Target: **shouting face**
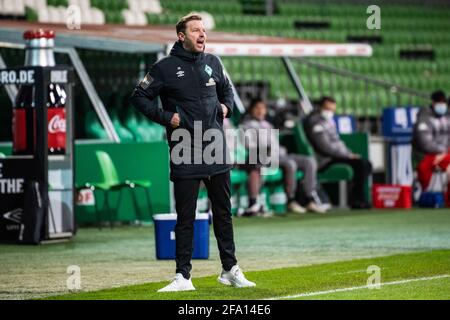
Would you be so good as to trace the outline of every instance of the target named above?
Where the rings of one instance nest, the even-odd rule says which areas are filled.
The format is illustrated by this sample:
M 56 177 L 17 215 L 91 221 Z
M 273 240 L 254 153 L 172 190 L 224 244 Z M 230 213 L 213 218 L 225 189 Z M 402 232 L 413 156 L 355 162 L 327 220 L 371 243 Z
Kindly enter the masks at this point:
M 179 40 L 183 43 L 183 47 L 188 51 L 196 53 L 203 52 L 205 48 L 206 38 L 206 32 L 202 20 L 192 20 L 186 23 L 186 29 L 185 33 L 179 31 L 178 36 Z

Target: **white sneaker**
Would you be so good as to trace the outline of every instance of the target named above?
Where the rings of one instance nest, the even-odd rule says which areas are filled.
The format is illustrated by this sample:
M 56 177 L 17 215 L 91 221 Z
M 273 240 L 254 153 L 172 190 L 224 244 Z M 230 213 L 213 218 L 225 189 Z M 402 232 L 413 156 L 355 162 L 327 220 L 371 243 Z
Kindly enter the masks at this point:
M 243 214 L 243 216 L 251 217 L 252 216 L 256 216 L 259 212 L 261 209 L 261 205 L 257 203 L 254 204 L 246 209 L 245 210 Z
M 266 211 L 263 206 L 261 206 L 261 210 L 255 215 L 259 217 L 266 218 L 273 217 L 274 214 L 273 211 Z
M 311 202 L 306 206 L 307 210 L 312 212 L 320 214 L 324 214 L 328 212 L 327 211 L 324 207 L 318 206 L 315 202 Z
M 299 214 L 303 214 L 306 213 L 306 209 L 300 205 L 300 204 L 295 201 L 291 201 L 292 202 L 288 203 L 287 208 L 289 211 Z
M 181 273 L 177 273 L 171 283 L 158 291 L 159 292 L 167 292 L 186 291 L 190 291 L 195 290 L 195 288 L 192 283 L 191 279 L 185 279 Z
M 222 272 L 218 279 L 219 282 L 225 285 L 231 285 L 231 286 L 240 288 L 247 287 L 255 287 L 256 285 L 255 283 L 248 280 L 245 277 L 238 265 L 236 265 L 232 267 L 230 271 L 228 271 L 222 270 Z
M 318 207 L 320 207 L 325 210 L 328 211 L 332 209 L 332 205 L 329 203 L 322 203 L 318 205 L 320 206 Z

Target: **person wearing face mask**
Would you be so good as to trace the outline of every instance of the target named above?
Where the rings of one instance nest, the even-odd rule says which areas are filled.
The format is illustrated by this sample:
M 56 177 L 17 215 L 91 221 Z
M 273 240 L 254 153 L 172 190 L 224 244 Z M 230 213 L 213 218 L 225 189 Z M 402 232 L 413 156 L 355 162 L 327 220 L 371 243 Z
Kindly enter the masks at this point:
M 278 150 L 279 162 L 279 166 L 283 173 L 284 188 L 287 198 L 287 209 L 294 213 L 303 214 L 307 211 L 321 214 L 326 213 L 326 209 L 315 202 L 316 187 L 317 181 L 317 163 L 313 157 L 296 154 L 288 153 L 285 147 L 279 145 L 278 138 L 271 135 L 267 142 L 271 145 L 265 145 L 264 139 L 258 139 L 258 144 L 254 143 L 247 143 L 246 147 L 249 149 L 264 148 L 270 148 L 270 151 L 274 150 Z M 258 98 L 252 100 L 247 110 L 247 114 L 240 126 L 243 130 L 252 129 L 256 130 L 265 129 L 269 131 L 274 128 L 272 124 L 266 120 L 267 110 L 267 106 L 262 99 Z M 249 206 L 243 215 L 252 216 L 260 214 L 265 215 L 262 206 L 257 203 L 257 199 L 261 185 L 261 165 L 257 164 L 249 164 L 244 167 L 248 174 Z M 297 198 L 301 193 L 306 201 L 306 208 L 300 205 Z M 297 182 L 296 176 L 298 169 L 304 173 L 304 178 Z
M 317 108 L 308 115 L 304 122 L 305 133 L 315 152 L 318 162 L 319 172 L 323 171 L 333 164 L 341 163 L 350 165 L 354 171 L 350 204 L 353 209 L 363 209 L 372 207 L 369 202 L 365 197 L 364 192 L 364 187 L 371 175 L 372 171 L 372 165 L 367 159 L 363 159 L 360 155 L 352 153 L 340 138 L 333 118 L 336 110 L 336 101 L 331 97 L 322 97 Z
M 432 93 L 431 98 L 432 102 L 429 107 L 421 108 L 417 116 L 417 120 L 413 129 L 413 145 L 415 158 L 419 161 L 417 166 L 418 178 L 423 190 L 427 189 L 430 183 L 433 173 L 436 169 L 444 171 L 450 178 L 450 115 L 445 93 L 440 90 Z M 450 182 L 447 187 L 446 198 L 446 204 L 450 207 Z

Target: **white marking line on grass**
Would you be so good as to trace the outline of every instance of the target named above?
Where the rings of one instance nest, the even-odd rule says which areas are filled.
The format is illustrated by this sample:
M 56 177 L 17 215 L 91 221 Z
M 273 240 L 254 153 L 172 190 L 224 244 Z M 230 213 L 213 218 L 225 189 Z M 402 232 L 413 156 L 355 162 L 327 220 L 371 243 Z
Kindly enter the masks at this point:
M 334 274 L 332 275 L 350 274 L 355 273 L 367 273 L 367 269 L 363 269 L 359 270 L 354 270 L 343 272 L 332 273 Z
M 367 269 L 362 269 L 358 270 L 354 270 L 342 272 L 338 272 L 332 274 L 334 275 L 348 274 L 357 273 L 367 273 Z M 382 267 L 383 271 L 387 270 L 388 269 L 390 268 L 386 267 Z
M 307 297 L 341 292 L 352 291 L 362 289 L 366 289 L 370 288 L 366 285 L 362 286 L 352 287 L 346 288 L 334 289 L 332 290 L 312 292 L 293 295 L 278 297 L 274 297 L 263 300 L 271 300 L 290 299 L 302 297 Z M 381 283 L 379 284 L 383 286 L 390 285 L 394 285 L 408 283 L 412 282 L 425 281 L 450 277 L 450 275 L 444 274 L 446 275 L 441 275 L 429 277 L 415 278 L 396 281 Z

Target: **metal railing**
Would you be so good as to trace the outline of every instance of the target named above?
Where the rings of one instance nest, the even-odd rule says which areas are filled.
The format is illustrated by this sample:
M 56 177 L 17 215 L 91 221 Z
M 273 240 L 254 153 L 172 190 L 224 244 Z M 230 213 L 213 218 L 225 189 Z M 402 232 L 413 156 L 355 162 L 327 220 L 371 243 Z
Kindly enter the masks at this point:
M 312 61 L 304 58 L 295 58 L 296 63 L 295 68 L 301 79 L 306 92 L 310 97 L 315 98 L 326 95 L 335 97 L 341 112 L 354 115 L 359 118 L 365 129 L 369 128 L 369 122 L 376 122 L 377 130 L 374 131 L 379 131 L 381 123 L 380 116 L 384 107 L 409 106 L 422 106 L 427 104 L 429 100 L 429 93 L 410 88 L 391 82 L 379 79 L 362 74 Z
M 378 86 L 395 94 L 406 94 L 411 96 L 425 99 L 429 99 L 429 94 L 422 91 L 417 90 L 400 85 L 390 82 L 361 74 L 344 69 L 337 68 L 327 65 L 316 62 L 303 58 L 294 58 L 302 64 L 300 65 L 306 65 L 315 68 L 320 71 L 334 74 L 338 76 L 345 77 L 357 81 L 363 82 L 368 85 L 374 85 Z

